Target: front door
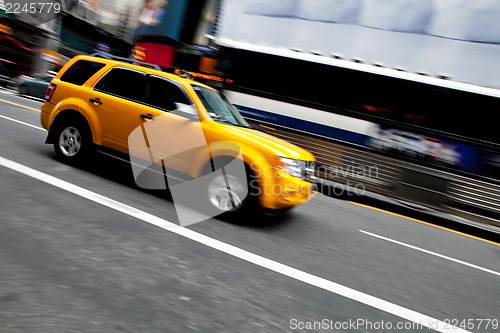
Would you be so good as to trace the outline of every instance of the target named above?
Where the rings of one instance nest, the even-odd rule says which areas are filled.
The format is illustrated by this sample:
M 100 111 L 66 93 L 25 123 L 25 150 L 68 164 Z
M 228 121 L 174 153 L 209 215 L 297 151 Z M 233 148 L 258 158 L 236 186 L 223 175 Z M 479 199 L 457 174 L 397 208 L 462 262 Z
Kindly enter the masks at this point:
M 197 163 L 204 163 L 210 161 L 208 147 L 195 106 L 185 92 L 183 87 L 173 81 L 161 77 L 149 76 L 142 112 L 143 118 L 129 139 L 129 147 L 131 154 L 154 163 L 161 164 L 168 168 L 190 175 Z

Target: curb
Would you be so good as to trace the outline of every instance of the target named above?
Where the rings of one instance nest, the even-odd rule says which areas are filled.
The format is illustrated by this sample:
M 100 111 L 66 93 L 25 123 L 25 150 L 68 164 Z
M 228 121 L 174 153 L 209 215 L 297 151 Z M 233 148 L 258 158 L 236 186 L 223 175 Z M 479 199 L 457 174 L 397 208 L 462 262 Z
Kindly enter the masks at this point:
M 371 192 L 365 191 L 362 195 L 356 194 L 355 189 L 351 189 L 347 186 L 341 184 L 323 180 L 318 180 L 315 185 L 318 193 L 341 200 L 350 201 L 380 209 L 407 217 L 419 220 L 455 231 L 494 242 L 500 244 L 500 228 L 460 217 L 431 208 L 406 201 L 385 196 Z M 342 187 L 345 191 L 337 191 Z M 335 185 L 336 191 L 332 190 Z

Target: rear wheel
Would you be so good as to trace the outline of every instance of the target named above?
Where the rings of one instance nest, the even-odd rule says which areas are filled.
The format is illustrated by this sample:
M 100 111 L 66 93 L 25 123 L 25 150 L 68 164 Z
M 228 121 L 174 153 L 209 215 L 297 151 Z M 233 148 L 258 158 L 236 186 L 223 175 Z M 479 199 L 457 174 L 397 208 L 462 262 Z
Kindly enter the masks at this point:
M 86 124 L 81 121 L 74 120 L 76 121 L 67 121 L 57 127 L 56 139 L 54 142 L 54 148 L 57 158 L 66 163 L 71 164 L 80 164 L 87 158 L 88 158 L 92 150 L 92 136 L 87 124 Z

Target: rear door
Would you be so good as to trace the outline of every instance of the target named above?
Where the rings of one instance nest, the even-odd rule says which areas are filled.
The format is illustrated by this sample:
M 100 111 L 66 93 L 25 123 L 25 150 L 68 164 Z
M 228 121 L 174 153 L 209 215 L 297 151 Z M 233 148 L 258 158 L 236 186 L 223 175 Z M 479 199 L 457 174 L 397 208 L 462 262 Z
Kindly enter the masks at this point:
M 147 75 L 142 72 L 120 67 L 115 67 L 108 72 L 94 87 L 88 96 L 87 101 L 98 117 L 102 133 L 102 145 L 117 150 L 121 152 L 128 153 L 128 137 L 132 131 L 144 121 L 141 117 L 141 111 L 144 107 L 142 103 L 144 99 L 147 83 Z

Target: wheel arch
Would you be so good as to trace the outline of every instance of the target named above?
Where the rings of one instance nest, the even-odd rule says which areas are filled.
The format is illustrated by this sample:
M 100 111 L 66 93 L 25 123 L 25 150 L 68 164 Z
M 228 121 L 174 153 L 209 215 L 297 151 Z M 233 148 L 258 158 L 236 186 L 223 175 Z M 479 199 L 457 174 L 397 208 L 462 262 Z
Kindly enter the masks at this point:
M 94 135 L 95 131 L 92 127 L 91 123 L 88 120 L 82 113 L 73 109 L 66 109 L 59 112 L 51 123 L 45 143 L 51 144 L 55 143 L 57 138 L 58 130 L 62 125 L 71 120 L 81 122 L 87 126 L 93 139 L 94 144 L 96 140 Z
M 246 167 L 247 167 L 258 177 L 260 177 L 264 168 L 269 165 L 269 162 L 261 152 L 247 145 L 236 144 L 229 142 L 211 142 L 208 147 L 211 160 L 207 161 L 206 158 L 206 154 L 200 154 L 195 162 L 198 167 L 193 168 L 191 176 L 195 178 L 199 177 L 205 171 L 205 167 L 210 165 L 212 160 L 221 158 L 224 159 L 231 159 L 238 158 L 244 162 Z

